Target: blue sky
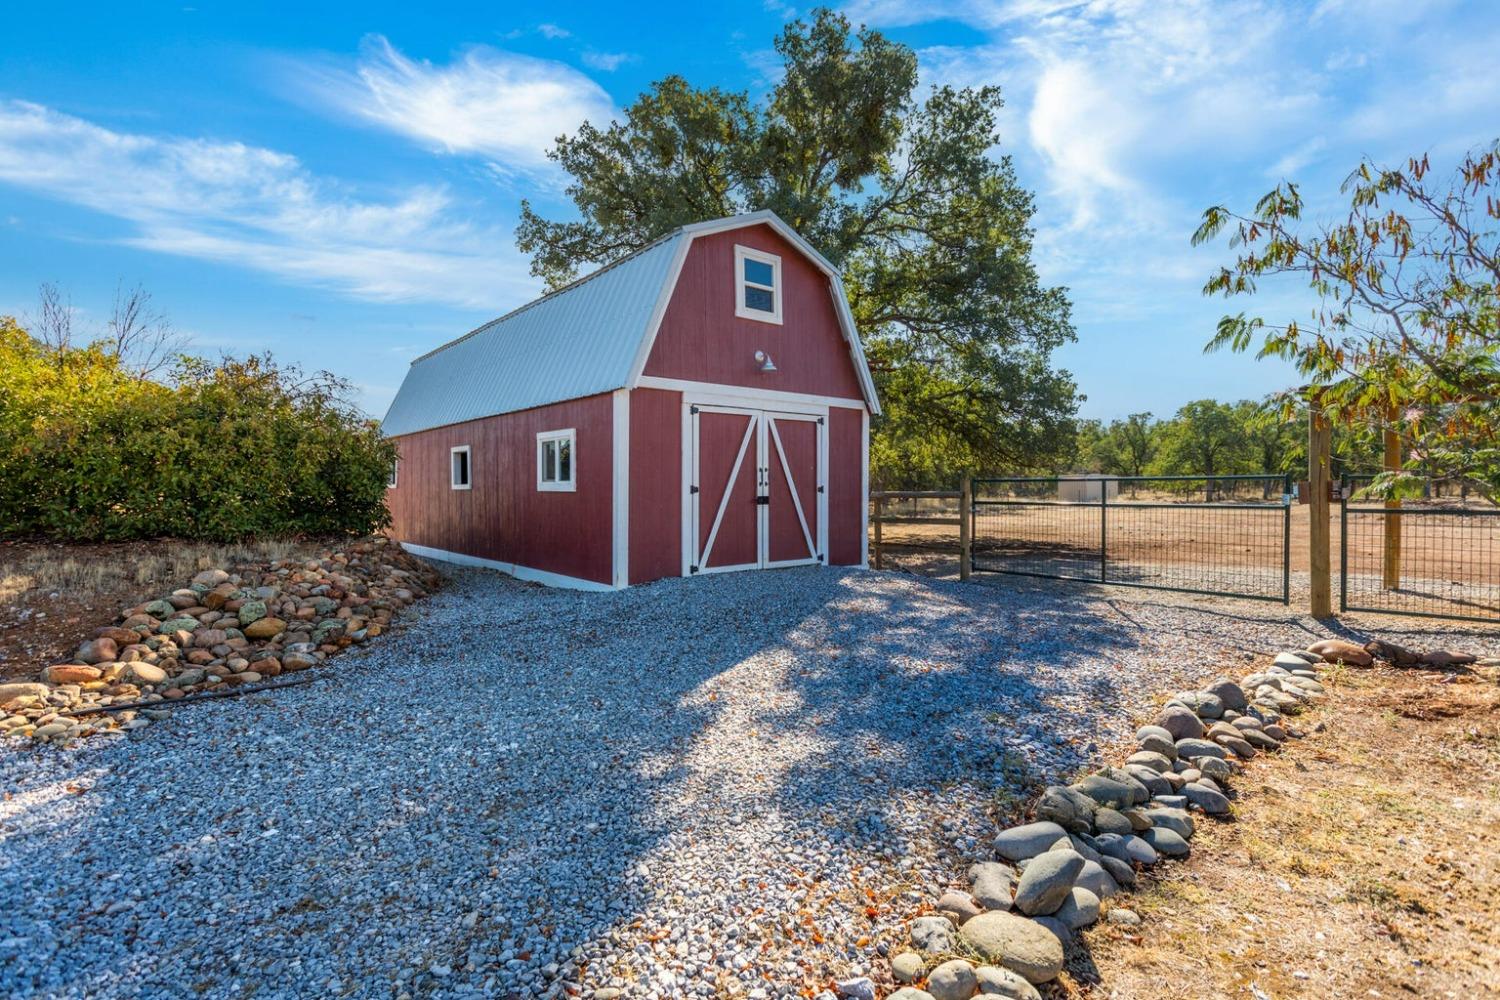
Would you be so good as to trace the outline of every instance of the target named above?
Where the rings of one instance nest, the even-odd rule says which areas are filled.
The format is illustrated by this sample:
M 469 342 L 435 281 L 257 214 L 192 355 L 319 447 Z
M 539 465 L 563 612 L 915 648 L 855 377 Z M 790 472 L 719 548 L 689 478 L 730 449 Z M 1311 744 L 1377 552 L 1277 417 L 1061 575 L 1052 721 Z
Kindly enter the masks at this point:
M 0 313 L 34 314 L 38 283 L 53 280 L 69 292 L 80 330 L 100 330 L 118 283 L 142 284 L 201 353 L 262 351 L 351 378 L 370 413 L 383 413 L 411 358 L 530 298 L 539 290 L 511 236 L 523 196 L 554 216 L 568 213 L 561 175 L 543 156 L 555 134 L 610 117 L 653 80 L 677 72 L 694 82 L 763 92 L 777 68 L 770 40 L 798 8 L 754 1 L 736 5 L 504 4 L 430 11 L 420 5 L 110 4 L 10 10 L 0 77 Z M 1079 341 L 1057 355 L 1088 397 L 1083 415 L 1108 418 L 1143 409 L 1166 415 L 1190 398 L 1257 396 L 1290 383 L 1289 371 L 1242 357 L 1200 354 L 1224 305 L 1198 292 L 1225 249 L 1187 246 L 1199 213 L 1211 203 L 1245 207 L 1284 176 L 1300 180 L 1319 215 L 1335 209 L 1337 185 L 1363 154 L 1394 162 L 1424 151 L 1445 167 L 1466 149 L 1500 135 L 1500 3 L 1432 0 L 981 2 L 915 4 L 866 0 L 843 9 L 918 50 L 925 83 L 1000 84 L 1007 98 L 1001 147 L 1038 198 L 1038 264 L 1046 281 L 1071 288 Z M 1311 304 L 1297 287 L 1274 286 L 1258 307 L 1273 316 L 1303 316 Z

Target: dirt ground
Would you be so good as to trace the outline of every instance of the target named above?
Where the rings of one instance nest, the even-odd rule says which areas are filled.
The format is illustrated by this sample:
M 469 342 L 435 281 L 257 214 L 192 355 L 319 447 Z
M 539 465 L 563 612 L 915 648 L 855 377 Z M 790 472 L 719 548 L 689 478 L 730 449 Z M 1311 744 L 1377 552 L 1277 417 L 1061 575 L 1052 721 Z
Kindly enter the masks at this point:
M 118 611 L 185 585 L 201 569 L 249 562 L 258 563 L 287 558 L 317 548 L 317 541 L 299 542 L 271 540 L 235 545 L 160 540 L 147 542 L 70 544 L 30 541 L 0 541 L 0 680 L 33 679 L 42 668 L 68 659 L 81 641 L 91 636 L 97 628 L 112 623 Z
M 1173 866 L 1135 895 L 1111 901 L 1135 909 L 1145 920 L 1138 929 L 1101 922 L 1086 933 L 1057 995 L 1084 998 L 1204 998 L 1474 997 L 1500 995 L 1500 689 L 1493 667 L 1451 677 L 1436 672 L 1383 669 L 1334 673 L 1326 706 L 1298 722 L 1323 727 L 1278 756 L 1258 758 L 1235 783 L 1238 798 L 1230 821 L 1201 820 L 1190 860 Z

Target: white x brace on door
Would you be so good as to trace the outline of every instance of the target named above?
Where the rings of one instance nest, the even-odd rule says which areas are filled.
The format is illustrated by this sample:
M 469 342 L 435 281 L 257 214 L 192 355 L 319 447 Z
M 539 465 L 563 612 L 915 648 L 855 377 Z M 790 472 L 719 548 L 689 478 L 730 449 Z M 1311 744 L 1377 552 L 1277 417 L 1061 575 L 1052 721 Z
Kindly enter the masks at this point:
M 821 415 L 715 405 L 693 405 L 690 410 L 690 571 L 695 573 L 814 564 L 824 561 L 824 522 L 826 518 L 826 419 Z

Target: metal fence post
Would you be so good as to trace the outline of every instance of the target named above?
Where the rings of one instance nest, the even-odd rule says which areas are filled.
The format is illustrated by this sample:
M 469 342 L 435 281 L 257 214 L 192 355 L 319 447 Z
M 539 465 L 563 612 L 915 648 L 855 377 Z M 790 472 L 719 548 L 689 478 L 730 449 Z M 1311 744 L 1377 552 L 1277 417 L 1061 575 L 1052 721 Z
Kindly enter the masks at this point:
M 1108 493 L 1107 480 L 1101 479 L 1096 481 L 1100 491 L 1100 509 L 1101 513 L 1100 532 L 1100 583 L 1107 582 L 1107 499 Z
M 1340 514 L 1340 612 L 1348 612 L 1348 508 L 1347 489 L 1341 489 Z
M 960 580 L 966 581 L 970 578 L 971 570 L 972 527 L 973 510 L 972 497 L 972 480 L 970 475 L 966 473 L 961 478 L 959 522 L 960 565 L 959 570 Z
M 1286 605 L 1290 605 L 1290 564 L 1291 530 L 1291 496 L 1289 483 L 1287 488 L 1283 495 L 1283 540 L 1282 563 L 1283 574 L 1282 603 Z

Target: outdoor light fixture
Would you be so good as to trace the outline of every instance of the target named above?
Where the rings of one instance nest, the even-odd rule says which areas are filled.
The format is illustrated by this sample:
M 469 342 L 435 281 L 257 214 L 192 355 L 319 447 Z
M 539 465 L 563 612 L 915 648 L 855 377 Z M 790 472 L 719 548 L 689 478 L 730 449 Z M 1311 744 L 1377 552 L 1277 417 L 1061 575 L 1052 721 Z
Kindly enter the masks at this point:
M 764 351 L 759 350 L 754 354 L 755 361 L 759 363 L 761 371 L 767 373 L 774 372 L 778 370 L 776 366 L 768 354 Z

